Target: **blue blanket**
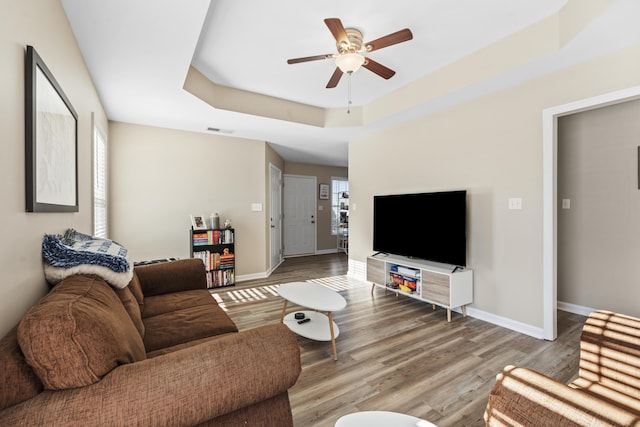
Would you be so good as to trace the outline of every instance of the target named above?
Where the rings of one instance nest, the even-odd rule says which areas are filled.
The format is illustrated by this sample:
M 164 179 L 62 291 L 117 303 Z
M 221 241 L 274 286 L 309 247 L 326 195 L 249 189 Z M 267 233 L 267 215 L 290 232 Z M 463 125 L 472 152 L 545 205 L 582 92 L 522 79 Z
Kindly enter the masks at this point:
M 127 257 L 127 249 L 112 240 L 96 238 L 70 229 L 63 236 L 57 235 L 45 235 L 42 244 L 42 252 L 43 260 L 49 265 L 55 267 L 68 268 L 75 267 L 82 264 L 87 264 L 105 267 L 115 272 L 121 273 L 130 271 L 131 267 Z

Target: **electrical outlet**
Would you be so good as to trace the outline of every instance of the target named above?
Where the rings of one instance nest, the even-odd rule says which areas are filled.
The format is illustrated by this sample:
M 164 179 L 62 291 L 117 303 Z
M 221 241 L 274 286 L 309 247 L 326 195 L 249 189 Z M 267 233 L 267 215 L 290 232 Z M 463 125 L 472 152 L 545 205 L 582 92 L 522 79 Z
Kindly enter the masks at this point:
M 562 199 L 562 209 L 570 209 L 571 207 L 570 199 Z
M 510 210 L 521 210 L 522 208 L 522 199 L 520 198 L 509 198 L 508 202 L 508 206 Z

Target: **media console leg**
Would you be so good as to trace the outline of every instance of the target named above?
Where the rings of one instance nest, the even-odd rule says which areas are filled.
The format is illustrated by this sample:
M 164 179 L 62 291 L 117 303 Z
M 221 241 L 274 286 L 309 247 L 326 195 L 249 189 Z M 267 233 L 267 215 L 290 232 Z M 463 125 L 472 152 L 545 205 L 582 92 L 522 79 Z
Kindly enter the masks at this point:
M 371 295 L 373 296 L 375 285 L 376 287 L 375 283 L 372 283 L 371 291 Z
M 449 308 L 447 308 L 447 319 L 450 324 L 451 321 L 451 309 Z
M 436 309 L 436 305 L 434 304 L 432 304 L 432 310 L 435 310 Z
M 464 318 L 465 316 L 466 318 L 466 306 L 462 305 L 464 306 L 461 306 L 461 310 Z

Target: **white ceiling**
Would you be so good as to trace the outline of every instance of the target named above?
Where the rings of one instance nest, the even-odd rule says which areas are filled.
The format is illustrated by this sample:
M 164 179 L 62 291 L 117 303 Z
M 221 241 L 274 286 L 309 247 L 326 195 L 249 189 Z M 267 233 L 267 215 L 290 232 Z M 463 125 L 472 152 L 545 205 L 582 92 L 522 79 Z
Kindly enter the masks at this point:
M 297 0 L 61 0 L 81 50 L 110 120 L 206 133 L 208 126 L 232 131 L 229 136 L 267 141 L 288 161 L 341 166 L 347 166 L 347 142 L 366 134 L 479 95 L 639 42 L 640 36 L 636 20 L 640 13 L 640 0 L 618 0 L 560 51 L 469 88 L 465 93 L 448 94 L 424 104 L 407 109 L 401 114 L 363 126 L 325 128 L 216 109 L 184 90 L 183 86 L 190 64 L 216 84 L 324 108 L 347 108 L 348 80 L 345 75 L 335 89 L 324 89 L 336 65 L 331 59 L 288 65 L 286 59 L 336 52 L 335 41 L 322 19 L 332 17 L 340 18 L 344 26 L 359 28 L 366 42 L 407 27 L 413 32 L 413 40 L 369 53 L 371 58 L 396 71 L 396 75 L 387 81 L 363 68 L 352 75 L 351 92 L 354 106 L 366 105 L 449 64 L 555 13 L 566 4 L 567 0 L 355 0 L 347 2 L 336 0 L 301 1 Z

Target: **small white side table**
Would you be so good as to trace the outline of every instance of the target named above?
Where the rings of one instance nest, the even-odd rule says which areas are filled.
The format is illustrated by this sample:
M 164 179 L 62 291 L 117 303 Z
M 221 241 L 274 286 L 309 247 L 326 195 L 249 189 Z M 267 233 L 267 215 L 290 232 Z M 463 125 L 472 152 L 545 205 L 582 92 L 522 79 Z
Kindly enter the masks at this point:
M 295 333 L 309 339 L 320 341 L 332 341 L 333 357 L 337 361 L 337 354 L 335 340 L 339 333 L 338 325 L 333 321 L 332 312 L 344 309 L 347 303 L 345 299 L 338 293 L 322 285 L 306 282 L 293 282 L 279 285 L 278 292 L 284 299 L 284 304 L 281 316 L 281 322 L 285 324 Z M 302 311 L 310 321 L 300 324 L 294 317 L 295 313 L 291 313 L 285 316 L 288 301 L 315 311 Z M 326 315 L 319 312 L 326 312 Z
M 365 411 L 346 415 L 337 420 L 335 427 L 437 427 L 436 425 L 425 420 L 409 415 L 399 413 L 384 411 Z

